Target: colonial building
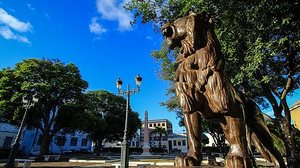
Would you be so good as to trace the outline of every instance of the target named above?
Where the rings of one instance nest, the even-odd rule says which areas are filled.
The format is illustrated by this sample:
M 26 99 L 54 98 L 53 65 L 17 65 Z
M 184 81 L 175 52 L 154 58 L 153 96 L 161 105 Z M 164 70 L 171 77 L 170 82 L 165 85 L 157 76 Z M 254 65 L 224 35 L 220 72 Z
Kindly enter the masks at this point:
M 79 131 L 75 131 L 74 133 L 68 134 L 57 133 L 53 138 L 50 144 L 49 148 L 49 152 L 54 153 L 62 153 L 74 151 L 81 151 L 92 152 L 92 141 L 88 139 L 87 134 Z M 21 150 L 24 154 L 29 155 L 38 155 L 40 151 L 40 148 L 42 140 L 42 133 L 33 129 L 25 129 L 22 133 L 20 141 L 21 146 Z M 0 121 L 0 150 L 9 150 L 11 147 L 11 145 L 15 138 L 19 127 L 16 127 L 3 121 Z
M 290 108 L 292 120 L 294 124 L 295 127 L 300 130 L 300 101 L 297 101 L 294 105 L 293 104 L 291 108 Z
M 172 133 L 174 134 L 170 134 L 168 138 L 168 151 L 171 152 L 179 152 L 186 153 L 188 151 L 187 142 L 187 135 L 185 133 L 179 134 Z
M 172 134 L 173 132 L 172 124 L 169 120 L 165 119 L 160 119 L 156 120 L 150 120 L 148 121 L 149 137 L 149 142 L 151 147 L 159 147 L 160 137 L 159 138 L 159 133 L 153 133 L 153 129 L 154 131 L 156 127 L 164 129 L 166 131 L 167 135 L 166 136 L 163 132 L 162 134 L 161 141 L 161 147 L 167 149 L 168 143 L 168 135 Z M 140 131 L 141 132 L 140 135 L 141 135 L 140 138 L 141 144 L 143 144 L 144 136 L 144 121 L 142 124 L 142 127 Z
M 78 151 L 83 152 L 91 152 L 92 150 L 92 141 L 88 138 L 88 134 L 80 131 L 75 131 L 75 132 L 67 134 L 63 134 L 62 132 L 59 132 L 53 137 L 49 147 L 49 152 L 56 154 L 70 152 Z M 40 149 L 42 140 L 42 136 L 41 132 L 27 130 L 24 134 L 24 141 L 22 144 L 22 149 L 26 154 L 30 154 L 35 155 L 39 154 Z
M 167 119 L 159 119 L 155 120 L 150 120 L 148 121 L 149 135 L 150 146 L 153 148 L 158 148 L 159 146 L 164 149 L 168 152 L 178 151 L 181 152 L 187 152 L 187 136 L 184 134 L 177 134 L 173 133 L 173 127 L 171 122 Z M 143 121 L 140 135 L 141 147 L 143 146 L 144 134 L 144 123 Z M 153 131 L 157 128 L 165 129 L 165 133 L 161 133 L 161 137 L 160 138 L 160 133 Z
M 0 119 L 0 150 L 6 150 L 10 149 L 11 145 L 15 138 L 18 131 L 18 128 L 5 122 Z

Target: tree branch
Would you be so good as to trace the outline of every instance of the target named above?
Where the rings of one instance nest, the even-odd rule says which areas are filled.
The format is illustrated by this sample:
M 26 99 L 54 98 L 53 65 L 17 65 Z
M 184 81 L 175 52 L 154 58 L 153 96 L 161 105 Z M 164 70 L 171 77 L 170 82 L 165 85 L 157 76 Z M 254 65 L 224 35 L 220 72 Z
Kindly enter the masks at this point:
M 276 99 L 272 93 L 276 93 L 274 94 L 277 95 L 276 90 L 275 90 L 271 88 L 270 87 L 270 86 L 262 82 L 260 82 L 261 88 L 262 86 L 263 91 L 265 94 L 265 96 L 270 103 L 273 109 L 275 117 L 278 118 L 282 118 L 282 116 L 281 111 L 282 111 L 276 100 Z M 258 71 L 256 71 L 255 76 L 255 78 L 260 79 L 258 80 L 262 81 L 262 74 Z M 279 95 L 278 96 L 279 98 Z
M 54 121 L 54 119 L 56 115 L 58 109 L 57 106 L 53 109 L 53 110 L 51 118 L 49 122 L 49 124 L 51 127 Z M 51 109 L 51 111 L 52 111 L 52 110 Z

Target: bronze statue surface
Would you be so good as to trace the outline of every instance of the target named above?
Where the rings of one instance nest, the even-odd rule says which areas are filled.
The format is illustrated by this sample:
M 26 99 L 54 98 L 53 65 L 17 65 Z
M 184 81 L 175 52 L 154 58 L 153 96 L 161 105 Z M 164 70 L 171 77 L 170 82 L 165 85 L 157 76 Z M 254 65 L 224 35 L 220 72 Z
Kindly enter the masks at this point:
M 266 159 L 273 162 L 276 167 L 285 167 L 283 160 L 279 153 L 275 148 L 269 131 L 264 122 L 261 112 L 255 103 L 251 100 L 246 98 L 237 91 L 232 85 L 224 72 L 224 59 L 221 50 L 220 44 L 214 32 L 210 17 L 205 13 L 195 14 L 191 12 L 188 16 L 180 18 L 171 23 L 166 23 L 162 28 L 162 32 L 166 39 L 170 49 L 174 49 L 176 47 L 180 47 L 180 52 L 177 58 L 178 67 L 176 71 L 175 83 L 176 93 L 180 100 L 184 115 L 184 121 L 187 133 L 189 149 L 186 156 L 178 156 L 175 161 L 176 166 L 196 166 L 200 165 L 202 160 L 201 147 L 201 136 L 202 132 L 201 117 L 208 119 L 215 119 L 220 122 L 226 138 L 230 145 L 229 151 L 226 157 L 225 167 L 231 168 L 256 167 L 255 161 L 251 156 L 250 144 L 249 139 L 251 138 L 252 142 Z

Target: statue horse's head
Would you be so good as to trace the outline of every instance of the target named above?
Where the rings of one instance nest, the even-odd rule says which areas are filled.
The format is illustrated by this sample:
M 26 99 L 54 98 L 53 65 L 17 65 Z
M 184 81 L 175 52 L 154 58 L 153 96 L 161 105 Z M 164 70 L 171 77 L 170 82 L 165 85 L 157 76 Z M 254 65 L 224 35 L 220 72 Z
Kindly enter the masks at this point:
M 181 48 L 180 54 L 185 58 L 192 54 L 197 50 L 205 46 L 207 41 L 206 32 L 210 24 L 210 15 L 209 17 L 207 13 L 202 13 L 196 14 L 191 12 L 189 15 L 178 19 L 172 22 L 165 23 L 162 27 L 162 31 L 163 35 L 166 39 L 168 45 L 170 49 L 175 49 L 173 48 L 177 47 Z

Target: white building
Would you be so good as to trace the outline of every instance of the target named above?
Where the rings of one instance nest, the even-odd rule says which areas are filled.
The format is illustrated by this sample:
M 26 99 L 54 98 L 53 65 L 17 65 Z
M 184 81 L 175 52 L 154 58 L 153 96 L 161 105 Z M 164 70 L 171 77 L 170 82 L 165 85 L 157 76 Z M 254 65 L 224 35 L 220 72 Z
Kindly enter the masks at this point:
M 57 133 L 53 138 L 50 144 L 49 149 L 49 153 L 60 153 L 76 151 L 88 152 L 92 152 L 92 141 L 88 139 L 87 134 L 79 131 L 75 131 L 74 133 L 70 134 L 62 135 L 61 133 Z M 40 151 L 40 147 L 42 140 L 42 133 L 39 131 L 27 129 L 25 129 L 22 133 L 20 140 L 21 148 L 22 152 L 27 155 L 38 155 Z M 11 147 L 11 145 L 15 138 L 18 130 L 18 128 L 14 126 L 3 121 L 0 121 L 0 149 L 9 150 Z
M 133 139 L 129 140 L 129 147 L 140 147 L 140 138 L 139 129 L 132 138 Z M 104 148 L 112 148 L 121 147 L 121 143 L 123 142 L 119 141 L 117 142 L 104 142 L 103 145 Z
M 177 152 L 187 153 L 188 149 L 187 142 L 187 135 L 183 133 L 182 134 L 178 134 L 174 133 L 175 134 L 170 134 L 168 137 L 168 148 L 169 152 L 175 152 L 179 151 Z
M 159 144 L 160 138 L 158 133 L 150 133 L 157 127 L 162 128 L 167 131 L 167 135 L 163 134 L 162 133 L 161 143 L 161 147 L 165 149 L 168 153 L 175 152 L 179 152 L 186 153 L 188 148 L 187 145 L 187 138 L 186 134 L 181 134 L 173 133 L 173 128 L 172 124 L 169 120 L 165 119 L 159 119 L 155 120 L 149 120 L 148 122 L 148 126 L 150 135 L 149 136 L 150 146 L 155 148 L 159 148 Z M 143 144 L 144 134 L 143 127 L 144 129 L 144 122 L 142 123 L 141 134 L 141 139 L 140 137 L 141 143 L 141 148 Z
M 58 133 L 53 137 L 49 147 L 49 152 L 56 154 L 70 152 L 91 152 L 92 150 L 92 141 L 87 137 L 87 133 L 85 133 L 80 131 L 76 131 L 73 133 L 65 134 L 59 133 L 61 132 Z M 22 146 L 22 150 L 29 154 L 35 155 L 39 154 L 40 149 L 42 140 L 42 135 L 40 132 L 32 131 L 26 131 L 25 135 L 24 136 L 24 140 L 28 141 L 24 143 L 26 145 Z M 30 147 L 30 143 L 31 141 L 31 145 Z
M 158 148 L 159 147 L 160 137 L 159 133 L 152 133 L 153 130 L 157 127 L 164 129 L 167 133 L 167 135 L 163 134 L 162 135 L 161 143 L 161 147 L 167 150 L 168 150 L 168 135 L 173 134 L 173 131 L 172 124 L 169 120 L 165 119 L 159 119 L 155 120 L 149 120 L 148 123 L 149 135 L 149 139 L 150 147 Z M 140 131 L 141 133 L 140 135 L 141 147 L 143 146 L 144 136 L 144 122 L 142 122 L 142 127 Z
M 1 149 L 5 150 L 10 149 L 11 145 L 15 138 L 18 131 L 18 128 L 10 124 L 3 122 L 5 121 L 0 121 L 0 149 Z

